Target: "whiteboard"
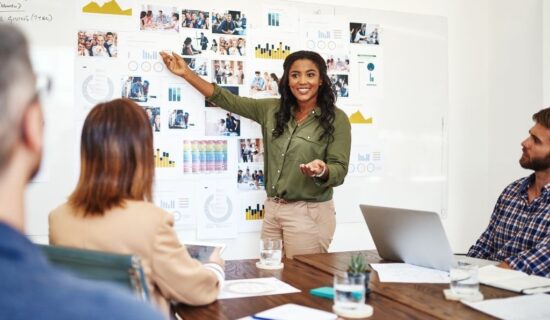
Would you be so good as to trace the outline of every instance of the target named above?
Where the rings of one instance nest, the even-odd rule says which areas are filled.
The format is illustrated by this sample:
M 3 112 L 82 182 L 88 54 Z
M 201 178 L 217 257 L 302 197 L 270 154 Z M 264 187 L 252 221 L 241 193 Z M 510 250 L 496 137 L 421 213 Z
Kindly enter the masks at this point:
M 297 49 L 312 49 L 303 37 L 311 36 L 315 20 L 320 29 L 325 23 L 330 30 L 333 24 L 344 24 L 344 30 L 349 31 L 349 23 L 363 23 L 378 25 L 380 29 L 380 46 L 366 53 L 376 55 L 378 84 L 376 89 L 362 87 L 356 84 L 358 78 L 366 76 L 352 67 L 373 59 L 364 55 L 364 48 L 358 45 L 350 45 L 342 55 L 348 55 L 352 68 L 348 74 L 350 97 L 338 99 L 337 103 L 350 117 L 358 112 L 371 123 L 352 124 L 352 156 L 349 174 L 343 185 L 335 188 L 335 200 L 338 223 L 362 222 L 359 205 L 363 203 L 430 210 L 445 214 L 447 177 L 446 155 L 447 151 L 446 123 L 448 104 L 448 87 L 447 20 L 443 17 L 303 3 L 290 1 L 257 1 L 252 4 L 246 1 L 233 1 L 229 7 L 225 1 L 188 1 L 184 6 L 191 9 L 220 10 L 237 9 L 247 13 L 250 33 L 247 38 L 251 44 L 256 39 L 269 39 L 278 32 L 253 32 L 264 23 L 266 10 L 274 10 L 288 16 L 285 37 Z M 45 102 L 46 130 L 46 150 L 40 175 L 30 187 L 27 196 L 27 234 L 35 236 L 44 236 L 48 234 L 47 214 L 66 199 L 76 184 L 79 168 L 79 136 L 83 121 L 81 80 L 82 59 L 76 58 L 76 34 L 79 30 L 108 29 L 113 25 L 122 36 L 136 31 L 135 19 L 126 19 L 124 23 L 117 17 L 82 15 L 82 8 L 91 1 L 84 0 L 74 1 L 67 0 L 51 2 L 29 0 L 23 2 L 5 1 L 9 8 L 1 8 L 0 17 L 3 22 L 13 22 L 22 26 L 30 39 L 33 58 L 37 72 L 50 74 L 54 79 L 54 94 Z M 175 179 L 156 181 L 155 189 L 169 194 L 177 191 L 192 199 L 210 198 L 206 193 L 215 191 L 209 186 L 217 182 L 217 177 L 209 176 L 200 179 L 184 176 Z M 230 182 L 238 165 L 237 139 L 227 138 L 230 171 L 222 180 Z M 202 203 L 198 200 L 186 210 L 188 224 L 182 229 L 186 232 L 194 231 L 193 223 L 202 209 Z M 254 203 L 262 201 L 262 192 L 243 193 L 236 190 L 236 198 Z M 138 13 L 146 1 L 117 0 L 120 6 Z M 259 128 L 243 120 L 243 138 L 257 138 Z M 184 8 L 179 1 L 153 1 L 158 6 Z M 170 46 L 172 39 L 168 36 L 159 34 L 157 46 Z M 240 226 L 236 236 L 240 237 L 242 232 L 258 231 L 257 226 L 252 225 L 247 229 Z M 200 138 L 201 133 L 191 133 L 191 138 Z M 198 188 L 192 188 L 200 181 L 207 181 Z M 325 34 L 320 31 L 317 36 L 322 38 Z M 119 40 L 121 46 L 128 38 Z M 126 66 L 116 64 L 114 69 Z M 255 66 L 263 62 L 250 62 Z M 365 90 L 368 94 L 358 94 Z

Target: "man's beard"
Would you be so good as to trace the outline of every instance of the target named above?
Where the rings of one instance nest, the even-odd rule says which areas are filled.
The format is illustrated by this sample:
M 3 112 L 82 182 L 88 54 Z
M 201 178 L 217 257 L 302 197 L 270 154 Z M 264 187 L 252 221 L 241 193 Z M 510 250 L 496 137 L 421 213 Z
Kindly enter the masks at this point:
M 536 171 L 543 171 L 549 168 L 550 168 L 550 153 L 548 154 L 542 158 L 530 158 L 522 156 L 519 161 L 519 162 L 522 168 L 529 169 Z

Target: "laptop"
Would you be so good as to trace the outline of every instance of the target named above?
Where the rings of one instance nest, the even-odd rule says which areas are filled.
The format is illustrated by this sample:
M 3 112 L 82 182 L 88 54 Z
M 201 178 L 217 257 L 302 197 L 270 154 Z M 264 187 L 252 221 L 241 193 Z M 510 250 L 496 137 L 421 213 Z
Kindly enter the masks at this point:
M 458 259 L 481 266 L 499 263 L 493 261 L 457 255 L 453 255 L 441 221 L 438 214 L 434 212 L 365 205 L 359 205 L 370 232 L 379 255 L 384 259 L 388 260 L 404 262 L 411 264 L 445 271 L 449 271 L 454 262 Z

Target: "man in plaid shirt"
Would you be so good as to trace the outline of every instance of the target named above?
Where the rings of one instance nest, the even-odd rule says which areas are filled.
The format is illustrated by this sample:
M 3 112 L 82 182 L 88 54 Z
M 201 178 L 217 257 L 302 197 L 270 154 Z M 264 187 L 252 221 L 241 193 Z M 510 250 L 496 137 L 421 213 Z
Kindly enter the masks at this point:
M 539 111 L 533 115 L 534 125 L 529 132 L 529 137 L 522 142 L 522 155 L 519 161 L 522 168 L 534 170 L 534 173 L 527 177 L 522 178 L 508 185 L 499 197 L 491 217 L 489 225 L 477 241 L 470 249 L 467 256 L 500 261 L 499 267 L 516 269 L 527 273 L 546 277 L 550 277 L 550 107 Z

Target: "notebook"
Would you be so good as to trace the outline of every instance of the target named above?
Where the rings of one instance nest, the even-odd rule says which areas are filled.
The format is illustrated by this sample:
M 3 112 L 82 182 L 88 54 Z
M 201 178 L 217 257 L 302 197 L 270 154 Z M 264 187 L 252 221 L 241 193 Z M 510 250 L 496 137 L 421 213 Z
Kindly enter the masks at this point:
M 480 283 L 491 286 L 503 289 L 520 293 L 531 294 L 547 292 L 550 292 L 550 278 L 540 277 L 542 276 L 529 275 L 523 272 L 515 270 L 499 268 L 495 266 L 489 265 L 490 266 L 485 266 L 479 269 L 479 279 Z

